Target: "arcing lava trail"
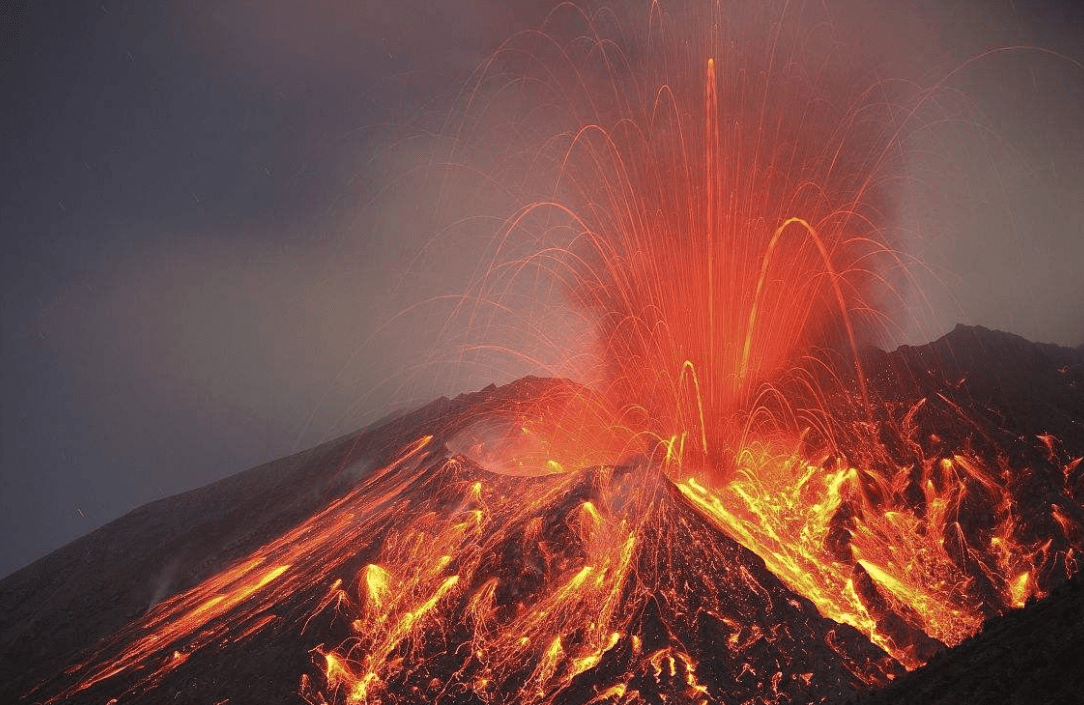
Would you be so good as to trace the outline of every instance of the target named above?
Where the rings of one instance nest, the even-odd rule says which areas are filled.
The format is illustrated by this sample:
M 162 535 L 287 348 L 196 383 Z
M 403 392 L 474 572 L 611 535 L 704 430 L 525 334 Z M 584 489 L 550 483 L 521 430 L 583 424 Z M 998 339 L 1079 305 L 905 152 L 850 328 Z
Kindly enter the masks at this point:
M 901 665 L 867 639 L 870 635 L 913 664 L 933 649 L 937 614 L 992 615 L 1059 582 L 1081 549 L 1080 457 L 1084 441 L 1074 414 L 1084 360 L 1078 352 L 1038 346 L 1004 334 L 962 328 L 936 344 L 882 356 L 896 390 L 907 376 L 913 391 L 936 386 L 947 409 L 965 395 L 986 405 L 972 418 L 972 456 L 931 457 L 905 474 L 822 464 L 759 466 L 803 475 L 799 487 L 778 494 L 748 478 L 720 491 L 681 473 L 667 447 L 616 464 L 559 472 L 546 460 L 551 414 L 563 416 L 592 393 L 569 383 L 532 379 L 443 402 L 343 441 L 329 477 L 367 457 L 371 470 L 322 509 L 187 591 L 167 599 L 86 651 L 62 674 L 38 683 L 28 702 L 157 702 L 181 693 L 187 701 L 241 702 L 254 695 L 311 702 L 597 703 L 834 701 L 900 675 Z M 1035 423 L 1064 423 L 1062 439 L 989 425 L 987 417 L 1019 401 L 990 368 L 1009 355 L 1031 370 L 1027 383 L 1050 393 Z M 923 417 L 936 400 L 907 402 L 916 435 L 912 452 L 932 452 Z M 1003 455 L 982 456 L 984 442 L 1031 458 L 994 483 L 987 476 L 1002 472 Z M 513 472 L 488 470 L 488 444 L 522 460 Z M 922 577 L 939 569 L 954 580 L 951 594 Z M 978 348 L 984 354 L 948 362 L 949 351 Z M 851 626 L 821 616 L 834 609 Z M 810 517 L 826 514 L 824 534 Z M 924 480 L 926 496 L 908 489 Z M 1029 575 L 1020 594 L 1018 573 Z
M 1003 420 L 987 416 L 965 389 L 966 373 L 930 381 L 916 366 L 895 370 L 862 347 L 906 311 L 900 286 L 908 282 L 890 191 L 906 136 L 932 91 L 895 103 L 888 83 L 864 84 L 859 69 L 832 44 L 831 23 L 817 3 L 682 3 L 652 4 L 646 23 L 609 9 L 595 13 L 562 4 L 543 29 L 509 39 L 469 85 L 454 149 L 463 154 L 490 141 L 491 113 L 537 139 L 489 169 L 521 175 L 524 205 L 504 222 L 494 254 L 466 299 L 470 323 L 485 319 L 483 302 L 505 310 L 520 277 L 544 276 L 560 281 L 596 336 L 594 362 L 583 375 L 599 391 L 598 426 L 617 439 L 605 461 L 614 464 L 624 453 L 663 457 L 662 471 L 697 509 L 754 552 L 793 590 L 811 599 L 825 616 L 856 626 L 910 669 L 975 632 L 986 617 L 1025 602 L 1075 571 L 1079 518 L 1069 501 L 1048 501 L 1024 522 L 1018 497 L 1064 490 L 1062 477 L 1036 471 Z M 1031 428 L 1024 436 L 1051 438 L 1047 462 L 1068 469 L 1075 461 L 1049 429 Z M 539 242 L 538 253 L 521 258 L 502 254 L 508 242 Z M 959 367 L 947 353 L 937 360 L 939 376 Z M 548 121 L 540 128 L 531 118 L 543 107 Z
M 231 544 L 228 565 L 217 565 L 74 657 L 60 676 L 48 677 L 67 651 L 16 674 L 12 688 L 32 702 L 155 702 L 173 697 L 219 703 L 294 697 L 313 703 L 807 703 L 837 700 L 889 681 L 976 632 L 985 619 L 1039 598 L 1076 571 L 1084 540 L 1082 355 L 987 331 L 962 329 L 927 347 L 880 353 L 861 341 L 888 320 L 902 261 L 885 224 L 891 200 L 880 190 L 912 111 L 896 109 L 878 90 L 853 92 L 831 72 L 813 2 L 724 10 L 721 3 L 651 5 L 645 35 L 627 42 L 614 13 L 560 4 L 545 29 L 512 37 L 475 76 L 452 123 L 450 163 L 484 147 L 500 155 L 480 169 L 521 203 L 504 222 L 471 287 L 445 325 L 490 350 L 485 332 L 504 329 L 484 311 L 513 312 L 524 280 L 539 275 L 564 291 L 597 339 L 587 386 L 533 378 L 439 403 L 341 442 L 308 488 L 289 485 L 296 520 Z M 523 149 L 493 150 L 491 119 L 529 137 Z M 9 589 L 26 600 L 49 581 L 29 572 Z M 32 665 L 33 641 L 17 623 L 1 631 L 16 635 Z M 523 326 L 547 344 L 543 314 Z
M 696 511 L 661 471 L 665 458 L 635 458 L 622 465 L 535 476 L 494 474 L 443 446 L 476 423 L 511 413 L 524 424 L 541 417 L 550 400 L 584 392 L 561 382 L 526 381 L 459 400 L 420 437 L 322 511 L 195 588 L 167 600 L 98 645 L 76 665 L 32 695 L 45 702 L 156 700 L 163 693 L 183 691 L 188 699 L 240 697 L 249 683 L 222 675 L 208 682 L 195 678 L 287 639 L 295 650 L 316 662 L 292 678 L 309 702 L 655 702 L 660 697 L 684 702 L 767 701 L 786 695 L 808 703 L 853 692 L 862 684 L 886 682 L 900 667 L 853 628 L 824 619 L 809 601 L 792 592 L 765 568 L 764 563 Z

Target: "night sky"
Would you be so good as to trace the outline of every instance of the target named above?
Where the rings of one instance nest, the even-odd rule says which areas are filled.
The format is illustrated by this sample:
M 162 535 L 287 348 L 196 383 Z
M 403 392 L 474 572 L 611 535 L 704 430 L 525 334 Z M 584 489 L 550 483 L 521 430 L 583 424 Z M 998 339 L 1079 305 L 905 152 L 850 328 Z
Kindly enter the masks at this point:
M 345 433 L 395 408 L 531 372 L 528 364 L 450 370 L 454 354 L 438 351 L 442 308 L 413 305 L 464 289 L 479 257 L 468 238 L 439 251 L 424 246 L 437 228 L 413 167 L 426 161 L 460 86 L 505 37 L 543 22 L 550 3 L 540 0 L 216 0 L 50 2 L 0 2 L 0 178 L 2 407 L 0 445 L 0 576 L 7 574 L 145 502 L 195 487 Z M 901 323 L 897 342 L 922 343 L 962 322 L 1009 330 L 1035 340 L 1079 346 L 1084 338 L 1084 68 L 1084 2 L 1050 0 L 827 0 L 840 39 L 877 75 L 930 87 L 945 78 L 945 107 L 934 106 L 908 138 L 908 178 L 900 181 L 898 215 L 908 254 L 918 257 L 915 320 Z M 647 1 L 619 3 L 633 15 L 647 17 Z M 969 58 L 1000 47 L 1031 47 L 996 53 L 964 67 Z

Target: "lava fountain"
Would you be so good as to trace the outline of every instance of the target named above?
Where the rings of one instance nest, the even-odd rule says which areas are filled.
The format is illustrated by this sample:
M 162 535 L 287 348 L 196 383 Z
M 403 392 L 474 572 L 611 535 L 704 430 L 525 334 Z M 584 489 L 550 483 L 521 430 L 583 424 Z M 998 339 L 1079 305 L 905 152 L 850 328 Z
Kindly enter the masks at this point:
M 775 573 L 832 619 L 855 625 L 909 667 L 976 631 L 984 618 L 1021 604 L 1075 570 L 1073 531 L 1054 525 L 1052 504 L 1041 509 L 1060 538 L 1056 549 L 1042 533 L 1025 529 L 1013 489 L 1032 469 L 1011 467 L 1001 442 L 984 442 L 980 452 L 963 428 L 990 438 L 963 403 L 926 388 L 903 403 L 893 400 L 910 379 L 888 379 L 864 351 L 901 317 L 908 269 L 892 221 L 891 182 L 899 177 L 904 140 L 931 91 L 896 101 L 891 83 L 866 81 L 835 45 L 822 7 L 801 3 L 758 3 L 751 7 L 717 3 L 650 3 L 646 21 L 622 24 L 617 12 L 561 5 L 544 30 L 514 37 L 495 54 L 467 88 L 452 156 L 492 138 L 493 114 L 538 142 L 490 165 L 502 184 L 518 184 L 524 203 L 497 235 L 492 257 L 465 300 L 466 320 L 478 321 L 482 302 L 509 303 L 518 279 L 542 272 L 559 284 L 596 336 L 592 378 L 611 437 L 624 434 L 623 452 L 666 456 L 667 472 L 690 502 L 763 558 Z M 532 255 L 511 257 L 512 242 L 542 243 Z
M 621 424 L 679 442 L 685 458 L 720 481 L 727 479 L 749 432 L 789 431 L 793 436 L 810 415 L 823 416 L 825 388 L 851 387 L 864 404 L 870 403 L 858 352 L 885 321 L 903 272 L 886 225 L 890 203 L 883 187 L 898 151 L 898 127 L 881 85 L 865 91 L 849 90 L 835 57 L 822 53 L 826 31 L 794 7 L 729 8 L 717 2 L 675 9 L 652 3 L 645 34 L 631 39 L 612 36 L 617 21 L 607 10 L 590 17 L 574 6 L 556 10 L 547 32 L 522 35 L 500 49 L 466 93 L 465 120 L 457 127 L 457 150 L 466 151 L 479 134 L 489 135 L 475 116 L 495 113 L 510 121 L 558 123 L 568 126 L 515 156 L 535 176 L 529 200 L 498 235 L 496 254 L 467 301 L 500 301 L 512 279 L 537 266 L 558 280 L 572 303 L 595 330 L 597 340 L 592 371 Z M 514 261 L 501 260 L 506 242 L 526 239 L 548 243 L 534 254 Z M 508 94 L 534 108 L 547 106 L 547 114 L 507 117 Z M 563 42 L 555 29 L 568 25 L 580 32 Z
M 491 311 L 517 314 L 514 300 L 541 285 L 559 289 L 597 340 L 582 385 L 531 380 L 457 400 L 438 419 L 418 422 L 371 474 L 321 512 L 194 589 L 159 605 L 69 669 L 70 682 L 40 691 L 45 702 L 104 696 L 110 687 L 136 697 L 168 684 L 187 665 L 271 631 L 307 643 L 317 668 L 301 678 L 301 697 L 310 702 L 453 703 L 824 702 L 888 680 L 976 631 L 984 618 L 1022 604 L 1074 570 L 1084 534 L 1084 510 L 1071 488 L 1082 462 L 1054 438 L 1003 429 L 973 403 L 948 363 L 917 359 L 891 366 L 864 345 L 889 325 L 907 275 L 892 234 L 890 182 L 911 109 L 892 103 L 882 82 L 867 88 L 847 68 L 814 4 L 651 3 L 642 19 L 623 27 L 616 12 L 560 4 L 543 29 L 510 38 L 476 73 L 449 123 L 451 175 L 479 151 L 487 161 L 476 169 L 522 204 L 506 219 L 446 329 L 478 333 L 477 347 L 490 349 L 485 333 L 502 328 Z M 522 149 L 494 150 L 493 134 L 513 130 Z M 524 314 L 541 344 L 560 345 Z

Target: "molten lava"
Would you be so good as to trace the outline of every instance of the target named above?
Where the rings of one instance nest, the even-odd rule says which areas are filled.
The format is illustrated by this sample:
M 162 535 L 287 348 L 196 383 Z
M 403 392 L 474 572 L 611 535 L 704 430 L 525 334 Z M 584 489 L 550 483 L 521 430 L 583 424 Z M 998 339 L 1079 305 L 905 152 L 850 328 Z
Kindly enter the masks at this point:
M 530 401 L 524 420 L 544 418 L 546 408 L 568 409 L 564 399 L 588 392 L 565 384 L 528 380 L 472 399 L 433 423 L 431 429 L 326 509 L 194 589 L 163 602 L 68 670 L 65 687 L 37 694 L 46 703 L 138 698 L 185 682 L 184 666 L 211 662 L 276 630 L 308 635 L 319 670 L 301 674 L 301 693 L 308 702 L 521 702 L 715 702 L 773 700 L 786 695 L 808 703 L 848 694 L 868 683 L 882 683 L 903 671 L 892 659 L 851 628 L 820 616 L 813 604 L 790 591 L 757 558 L 696 512 L 665 474 L 666 458 L 635 457 L 624 464 L 553 474 L 542 463 L 534 476 L 492 473 L 444 448 L 496 414 Z
M 558 280 L 596 331 L 595 364 L 585 375 L 595 379 L 611 408 L 612 424 L 655 436 L 656 442 L 678 437 L 685 461 L 725 482 L 750 433 L 797 436 L 811 416 L 825 413 L 824 393 L 848 384 L 867 405 L 869 401 L 857 344 L 886 320 L 885 304 L 899 298 L 892 284 L 903 275 L 885 223 L 890 201 L 881 186 L 899 149 L 897 121 L 877 92 L 843 91 L 810 66 L 834 61 L 811 51 L 817 40 L 799 8 L 726 9 L 707 2 L 703 7 L 653 8 L 645 37 L 612 36 L 606 12 L 590 18 L 564 7 L 573 35 L 563 42 L 558 11 L 543 39 L 533 33 L 509 41 L 469 88 L 466 116 L 457 133 L 460 153 L 488 135 L 477 115 L 514 113 L 502 103 L 506 71 L 517 75 L 517 94 L 530 107 L 556 100 L 554 124 L 535 148 L 516 152 L 535 179 L 523 185 L 525 203 L 495 238 L 501 245 L 469 298 L 501 304 L 517 278 L 539 270 Z M 541 241 L 539 253 L 509 262 L 501 259 L 509 241 Z M 493 167 L 498 172 L 518 168 L 514 162 Z
M 627 46 L 607 29 L 610 16 L 562 6 L 547 29 L 510 39 L 468 88 L 455 148 L 466 153 L 511 91 L 533 111 L 554 108 L 560 129 L 523 152 L 525 204 L 500 231 L 498 252 L 468 298 L 495 301 L 534 261 L 557 278 L 598 335 L 592 388 L 530 380 L 470 397 L 411 438 L 344 496 L 212 579 L 153 608 L 38 693 L 49 703 L 139 696 L 173 681 L 187 665 L 272 631 L 307 641 L 317 667 L 301 676 L 300 695 L 310 703 L 707 703 L 824 702 L 888 680 L 974 633 L 985 618 L 1022 605 L 1074 571 L 1084 536 L 1080 499 L 1072 488 L 1081 462 L 1043 428 L 1026 441 L 995 426 L 961 382 L 924 376 L 918 363 L 895 376 L 859 344 L 887 317 L 899 258 L 887 234 L 887 200 L 879 188 L 898 149 L 899 124 L 876 92 L 838 94 L 801 11 L 764 4 L 748 19 L 711 2 L 704 13 L 667 15 L 653 2 L 646 35 Z M 512 263 L 499 261 L 504 243 L 538 236 L 542 253 Z M 571 14 L 572 38 L 559 39 L 561 13 Z
M 984 548 L 964 514 L 978 507 L 966 496 L 988 473 L 963 456 L 929 467 L 925 512 L 898 504 L 911 493 L 879 482 L 874 470 L 795 461 L 798 451 L 743 453 L 735 481 L 719 490 L 685 474 L 673 445 L 660 444 L 653 455 L 559 473 L 547 459 L 545 430 L 568 429 L 571 411 L 597 395 L 569 383 L 527 380 L 457 399 L 439 414 L 411 423 L 392 422 L 370 434 L 395 450 L 352 489 L 318 513 L 206 581 L 162 603 L 89 651 L 82 660 L 33 694 L 41 702 L 135 701 L 181 690 L 203 698 L 244 698 L 244 682 L 201 681 L 189 674 L 220 673 L 223 662 L 245 665 L 274 643 L 285 642 L 278 653 L 311 654 L 311 665 L 299 667 L 300 696 L 310 703 L 591 703 L 831 701 L 902 674 L 900 663 L 919 664 L 942 641 L 952 642 L 976 629 L 973 621 L 1038 593 L 1060 544 L 1080 551 L 1080 503 L 1067 493 L 1057 500 L 1067 533 L 1036 546 L 1027 541 L 1029 523 L 1011 508 L 1026 495 L 991 494 L 994 528 Z M 492 445 L 505 456 L 495 472 L 486 469 Z M 411 443 L 394 434 L 426 432 Z
M 1074 529 L 1056 525 L 1070 501 L 1041 506 L 1045 531 L 1020 520 L 1019 492 L 1044 491 L 1028 467 L 1012 467 L 1008 438 L 993 440 L 987 426 L 972 420 L 972 400 L 955 397 L 949 386 L 904 392 L 911 380 L 870 380 L 886 372 L 870 366 L 861 345 L 888 324 L 906 272 L 891 233 L 889 182 L 913 108 L 892 105 L 882 84 L 863 90 L 852 69 L 819 43 L 817 9 L 800 3 L 739 8 L 708 4 L 653 7 L 645 35 L 629 39 L 607 11 L 591 16 L 566 7 L 574 33 L 562 42 L 560 13 L 555 12 L 542 39 L 533 33 L 509 42 L 472 85 L 460 138 L 467 152 L 482 113 L 501 111 L 501 80 L 510 70 L 532 106 L 555 101 L 555 119 L 566 131 L 549 132 L 528 157 L 531 168 L 548 174 L 498 236 L 500 242 L 538 237 L 551 244 L 538 257 L 547 273 L 556 273 L 597 333 L 595 379 L 604 427 L 626 438 L 623 451 L 667 458 L 664 471 L 702 515 L 763 558 L 772 571 L 831 618 L 856 626 L 909 668 L 975 632 L 985 618 L 1021 604 L 1072 572 L 1079 546 Z M 530 257 L 512 266 L 495 258 L 476 291 L 483 300 L 510 288 L 505 270 L 529 270 Z

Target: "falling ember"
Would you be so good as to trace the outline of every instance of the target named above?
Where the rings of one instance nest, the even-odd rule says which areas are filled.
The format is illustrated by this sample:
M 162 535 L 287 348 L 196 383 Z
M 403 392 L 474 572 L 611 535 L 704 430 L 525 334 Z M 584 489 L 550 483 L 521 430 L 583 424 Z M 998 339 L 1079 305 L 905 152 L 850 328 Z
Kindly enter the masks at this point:
M 530 476 L 490 473 L 466 457 L 447 453 L 447 444 L 494 411 L 524 399 L 539 400 L 527 416 L 538 419 L 548 399 L 587 391 L 563 383 L 526 380 L 461 403 L 429 425 L 433 434 L 409 444 L 343 497 L 219 575 L 167 601 L 101 644 L 68 672 L 69 685 L 38 695 L 45 702 L 107 699 L 111 693 L 133 699 L 175 683 L 175 669 L 243 652 L 261 631 L 311 638 L 317 666 L 302 679 L 302 695 L 310 702 L 577 702 L 649 701 L 658 697 L 707 702 L 791 693 L 805 702 L 854 691 L 863 683 L 881 683 L 901 672 L 898 665 L 854 630 L 829 621 L 766 570 L 756 557 L 697 514 L 660 470 L 663 459 L 642 457 L 625 464 Z M 721 675 L 743 672 L 739 683 Z
M 562 473 L 547 470 L 543 442 L 513 446 L 489 431 L 480 441 L 477 426 L 521 415 L 505 432 L 516 438 L 526 423 L 560 432 L 571 395 L 595 398 L 592 392 L 568 383 L 527 379 L 513 385 L 457 399 L 437 415 L 372 431 L 383 445 L 394 439 L 392 428 L 428 431 L 414 441 L 397 440 L 398 450 L 338 500 L 221 573 L 170 599 L 95 647 L 56 684 L 44 684 L 35 697 L 44 702 L 99 702 L 115 696 L 130 699 L 184 686 L 202 665 L 214 672 L 223 658 L 249 659 L 250 645 L 285 640 L 315 662 L 299 669 L 302 697 L 310 703 L 443 702 L 583 703 L 796 701 L 820 702 L 892 680 L 903 670 L 877 643 L 907 665 L 919 664 L 942 641 L 952 643 L 977 628 L 973 620 L 1027 600 L 1058 549 L 1023 542 L 1025 522 L 1003 514 L 982 551 L 961 512 L 965 491 L 985 475 L 977 458 L 937 458 L 925 464 L 926 508 L 920 522 L 913 509 L 897 506 L 891 485 L 903 483 L 899 475 L 871 484 L 878 473 L 838 464 L 799 462 L 797 449 L 747 447 L 729 484 L 718 489 L 684 473 L 679 453 L 662 443 L 654 455 Z M 485 444 L 523 450 L 516 474 L 488 471 L 472 458 L 493 458 Z M 1061 519 L 1080 534 L 1079 503 Z M 452 453 L 465 439 L 470 439 L 468 454 Z
M 558 283 L 598 336 L 588 386 L 533 378 L 456 399 L 393 436 L 397 445 L 367 476 L 317 513 L 196 587 L 153 607 L 34 695 L 46 703 L 145 695 L 191 665 L 267 633 L 300 641 L 312 664 L 300 677 L 300 697 L 310 703 L 622 703 L 823 702 L 887 682 L 976 632 L 986 618 L 1025 604 L 1074 571 L 1084 540 L 1084 509 L 1075 491 L 1081 460 L 1047 431 L 1024 443 L 970 401 L 965 378 L 948 385 L 928 371 L 945 364 L 861 348 L 889 317 L 898 258 L 886 221 L 890 203 L 880 187 L 898 149 L 899 123 L 875 92 L 853 92 L 823 76 L 831 58 L 818 55 L 799 10 L 762 8 L 740 22 L 717 2 L 676 20 L 653 3 L 646 35 L 629 44 L 607 33 L 607 12 L 592 17 L 564 4 L 544 32 L 525 33 L 503 46 L 467 89 L 454 149 L 466 153 L 484 131 L 487 111 L 506 117 L 507 74 L 529 111 L 553 108 L 562 129 L 526 151 L 525 205 L 504 224 L 491 260 L 464 300 L 501 304 L 527 270 L 541 268 Z M 542 243 L 525 259 L 501 260 L 514 241 Z M 1042 496 L 1042 511 L 1026 517 L 1021 503 Z M 559 38 L 560 13 L 571 15 L 569 41 Z M 457 311 L 483 330 L 479 308 Z
M 892 205 L 882 185 L 899 153 L 898 124 L 877 91 L 847 90 L 845 78 L 832 85 L 821 74 L 833 58 L 809 52 L 820 38 L 808 33 L 800 8 L 728 10 L 708 2 L 701 9 L 665 8 L 678 16 L 652 12 L 646 36 L 632 39 L 607 34 L 606 12 L 587 22 L 588 31 L 561 44 L 556 29 L 543 39 L 533 33 L 510 42 L 491 62 L 521 72 L 519 95 L 538 86 L 538 103 L 555 103 L 557 133 L 544 133 L 537 149 L 527 151 L 526 204 L 508 220 L 490 264 L 465 300 L 500 303 L 524 273 L 541 270 L 556 280 L 597 333 L 592 376 L 608 403 L 614 424 L 639 435 L 641 450 L 654 440 L 679 439 L 684 461 L 725 482 L 749 433 L 796 436 L 811 419 L 827 414 L 825 394 L 845 386 L 870 403 L 858 345 L 887 321 L 886 305 L 900 299 L 892 284 L 904 276 L 885 221 Z M 464 152 L 488 133 L 477 126 L 476 114 L 508 112 L 500 102 L 504 73 L 492 70 L 470 87 L 457 149 Z M 511 262 L 502 259 L 513 241 L 542 241 L 539 252 Z M 587 18 L 566 7 L 576 29 Z M 474 304 L 465 308 L 472 323 L 482 314 Z
M 216 576 L 165 602 L 97 646 L 55 684 L 44 684 L 35 697 L 44 702 L 98 702 L 113 697 L 134 698 L 184 686 L 201 665 L 215 673 L 222 658 L 250 658 L 250 644 L 286 640 L 315 661 L 301 672 L 301 696 L 310 703 L 443 702 L 593 703 L 773 701 L 820 702 L 888 682 L 904 670 L 876 642 L 905 664 L 919 664 L 941 641 L 954 642 L 977 628 L 971 620 L 1019 604 L 1038 591 L 1034 576 L 1049 573 L 1051 539 L 1037 547 L 1022 541 L 1024 521 L 1001 516 L 984 552 L 960 511 L 971 472 L 982 478 L 977 459 L 930 460 L 924 485 L 953 491 L 929 495 L 921 523 L 913 511 L 895 507 L 891 485 L 868 485 L 876 473 L 838 464 L 798 462 L 796 451 L 746 449 L 731 483 L 718 489 L 683 473 L 679 455 L 663 444 L 654 455 L 555 475 L 532 443 L 512 463 L 536 473 L 488 472 L 470 456 L 449 452 L 465 436 L 477 458 L 492 458 L 475 427 L 516 412 L 539 428 L 559 429 L 547 416 L 568 410 L 567 395 L 594 395 L 569 383 L 527 379 L 513 385 L 457 399 L 437 415 L 372 431 L 383 445 L 393 439 L 391 427 L 429 432 L 398 449 L 344 496 Z M 1079 503 L 1062 518 L 1080 536 Z M 509 447 L 491 433 L 488 443 Z
M 985 618 L 1020 604 L 1072 571 L 1074 532 L 1061 526 L 1059 546 L 1020 523 L 1012 484 L 1028 482 L 1029 468 L 1013 468 L 996 442 L 977 452 L 967 436 L 954 448 L 929 430 L 982 428 L 950 391 L 895 401 L 912 379 L 889 380 L 860 347 L 892 319 L 896 283 L 908 278 L 891 235 L 891 197 L 883 187 L 898 159 L 905 122 L 896 118 L 882 87 L 848 88 L 848 68 L 817 52 L 807 6 L 724 8 L 718 3 L 654 13 L 633 54 L 623 51 L 625 37 L 609 35 L 606 12 L 585 20 L 588 30 L 561 44 L 552 33 L 511 43 L 499 59 L 528 55 L 521 80 L 561 107 L 567 130 L 551 135 L 528 157 L 532 166 L 552 164 L 553 178 L 509 220 L 498 242 L 568 233 L 536 256 L 545 270 L 556 275 L 597 333 L 594 374 L 607 427 L 625 432 L 627 451 L 666 456 L 663 471 L 704 516 L 763 558 L 776 575 L 832 618 L 855 626 L 910 668 L 977 631 Z M 497 254 L 471 300 L 497 299 L 512 286 L 505 271 L 529 269 L 527 260 L 508 268 Z M 484 71 L 468 96 L 472 111 L 493 110 L 491 85 Z M 1045 432 L 1034 436 L 1054 461 L 1057 438 Z M 460 134 L 469 144 L 471 110 Z M 967 387 L 964 374 L 951 387 Z

